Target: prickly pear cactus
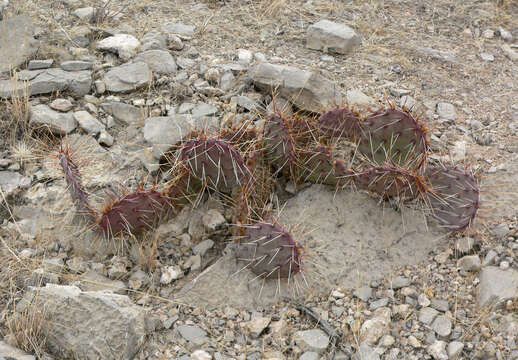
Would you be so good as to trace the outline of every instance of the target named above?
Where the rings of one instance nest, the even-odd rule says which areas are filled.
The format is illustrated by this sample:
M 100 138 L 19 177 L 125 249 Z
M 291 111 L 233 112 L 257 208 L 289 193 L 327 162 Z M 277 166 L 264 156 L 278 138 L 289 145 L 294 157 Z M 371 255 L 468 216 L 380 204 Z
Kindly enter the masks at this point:
M 291 278 L 296 274 L 301 271 L 300 250 L 290 233 L 275 223 L 259 222 L 245 227 L 244 235 L 237 247 L 236 251 L 237 259 L 258 276 L 266 278 Z
M 360 133 L 360 117 L 349 109 L 337 107 L 321 114 L 317 122 L 317 130 L 326 137 L 356 139 Z
M 380 110 L 366 117 L 361 124 L 362 129 L 358 146 L 358 150 L 370 160 L 379 165 L 391 164 L 416 169 L 421 167 L 426 159 L 426 155 L 428 148 L 425 128 L 415 118 L 408 113 L 398 109 L 390 108 L 388 109 Z
M 279 171 L 283 171 L 288 174 L 292 171 L 292 167 L 296 159 L 296 151 L 294 141 L 290 133 L 285 120 L 278 114 L 274 113 L 265 119 L 263 136 L 263 140 L 266 150 L 266 155 L 272 165 Z
M 435 165 L 427 167 L 425 174 L 427 180 L 431 188 L 426 199 L 433 217 L 438 221 L 440 225 L 450 230 L 455 231 L 464 229 L 470 225 L 475 218 L 479 205 L 479 189 L 475 178 L 462 167 L 449 167 L 442 165 Z

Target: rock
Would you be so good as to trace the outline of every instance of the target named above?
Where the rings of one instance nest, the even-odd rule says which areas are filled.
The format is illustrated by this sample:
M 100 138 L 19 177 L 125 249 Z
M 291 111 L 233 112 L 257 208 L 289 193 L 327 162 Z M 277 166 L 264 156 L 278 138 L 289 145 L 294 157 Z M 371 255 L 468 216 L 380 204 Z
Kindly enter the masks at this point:
M 419 312 L 418 320 L 423 323 L 429 326 L 439 313 L 434 309 L 429 307 L 424 307 L 426 308 L 422 308 Z
M 246 323 L 246 325 L 252 337 L 257 338 L 261 335 L 261 334 L 269 325 L 271 321 L 271 317 L 258 317 L 253 319 Z
M 10 345 L 3 341 L 0 341 L 0 359 L 5 360 L 36 360 L 36 357 Z M 1 12 L 1 7 L 0 10 Z
M 149 51 L 142 52 L 137 55 L 134 60 L 136 62 L 140 61 L 146 63 L 153 72 L 159 74 L 167 74 L 165 75 L 174 74 L 177 70 L 177 68 L 175 60 L 169 52 L 164 50 L 147 50 Z
M 299 358 L 299 360 L 318 360 L 319 358 L 319 354 L 315 352 L 309 351 L 308 352 L 304 352 Z
M 77 127 L 77 123 L 74 117 L 71 113 L 64 113 L 56 112 L 46 105 L 40 104 L 41 105 L 31 106 L 30 111 L 30 125 L 36 128 L 39 127 L 46 127 L 53 133 L 57 135 L 65 135 L 70 133 Z
M 393 279 L 391 283 L 392 289 L 396 290 L 404 287 L 408 287 L 411 283 L 409 279 L 401 276 L 399 276 L 394 279 Z
M 507 57 L 512 61 L 518 61 L 518 52 L 517 52 L 507 44 L 503 44 L 502 43 L 501 48 L 505 55 Z
M 450 335 L 451 333 L 452 324 L 450 319 L 443 315 L 438 315 L 435 319 L 431 325 L 431 327 L 438 335 L 442 337 L 446 337 Z
M 494 55 L 489 53 L 484 52 L 480 52 L 482 53 L 479 53 L 480 58 L 485 61 L 489 62 L 493 62 L 494 60 Z
M 198 117 L 214 115 L 218 112 L 218 108 L 209 104 L 204 103 L 200 103 L 193 108 L 191 112 L 193 116 L 194 117 Z
M 33 60 L 29 61 L 28 67 L 28 70 L 37 70 L 50 68 L 54 62 L 54 60 L 52 59 L 48 59 L 44 60 Z
M 145 120 L 144 131 L 144 136 L 145 140 L 153 145 L 153 150 L 155 158 L 159 158 L 175 144 L 180 141 L 183 137 L 189 133 L 192 128 L 190 121 L 190 116 L 177 114 L 169 117 L 152 117 Z
M 499 239 L 503 239 L 506 236 L 510 229 L 508 224 L 504 222 L 503 222 L 494 227 L 491 232 L 492 234 L 493 235 Z
M 494 31 L 490 29 L 487 29 L 483 31 L 482 36 L 483 37 L 487 39 L 493 39 L 495 34 L 494 35 Z
M 456 111 L 454 105 L 449 103 L 438 103 L 437 106 L 437 113 L 439 117 L 447 120 L 455 120 L 456 118 Z
M 442 341 L 435 341 L 435 342 L 427 347 L 427 351 L 429 355 L 430 355 L 436 360 L 448 360 L 448 356 L 446 352 L 446 342 Z
M 184 45 L 181 38 L 178 36 L 174 34 L 168 34 L 167 37 L 167 48 L 172 50 L 176 50 L 178 51 L 183 49 Z
M 266 109 L 266 114 L 271 114 L 275 112 L 280 112 L 283 116 L 288 117 L 292 115 L 293 113 L 293 109 L 291 105 L 288 101 L 283 98 L 279 97 L 277 97 L 269 103 Z
M 68 61 L 62 62 L 60 66 L 63 70 L 68 71 L 75 71 L 88 70 L 92 69 L 93 65 L 94 64 L 90 61 L 86 61 L 72 60 L 73 61 Z
M 171 282 L 180 278 L 184 275 L 182 269 L 181 271 L 180 267 L 175 265 L 176 266 L 168 266 L 162 269 L 162 274 L 160 278 L 160 283 L 164 285 L 170 284 Z
M 319 329 L 313 329 L 311 330 L 297 331 L 294 335 L 295 344 L 299 346 L 303 351 L 311 351 L 315 352 L 319 354 L 325 351 L 329 343 L 329 339 L 328 335 Z
M 249 65 L 253 60 L 253 54 L 250 50 L 242 49 L 238 49 L 237 52 L 238 62 L 244 65 Z
M 20 189 L 28 188 L 31 183 L 30 177 L 23 176 L 19 173 L 10 171 L 0 171 L 0 186 L 5 195 L 9 195 L 15 192 Z
M 194 36 L 195 26 L 181 24 L 173 23 L 169 23 L 163 26 L 162 27 L 162 32 L 168 34 L 166 35 L 174 34 L 179 35 L 181 38 L 189 40 L 190 39 Z
M 456 240 L 456 249 L 459 253 L 464 254 L 466 254 L 472 251 L 474 243 L 474 239 L 469 237 L 462 237 L 462 238 Z
M 224 72 L 219 81 L 219 85 L 220 89 L 224 91 L 228 91 L 232 89 L 235 83 L 235 77 L 231 71 L 227 71 L 225 72 Z
M 436 310 L 444 312 L 448 311 L 450 306 L 448 301 L 446 300 L 434 298 L 431 301 L 431 307 Z
M 360 331 L 360 341 L 365 342 L 370 345 L 375 345 L 382 336 L 388 334 L 391 316 L 391 311 L 387 308 L 378 308 L 374 313 L 373 318 L 366 321 L 362 324 Z
M 73 104 L 67 99 L 54 99 L 48 106 L 54 110 L 55 110 L 63 112 L 67 112 L 73 108 Z
M 11 18 L 0 21 L 0 74 L 7 73 L 12 69 L 20 67 L 23 64 L 30 58 L 34 56 L 39 47 L 39 43 L 34 37 L 34 27 L 28 15 L 21 15 L 16 17 Z
M 379 308 L 387 306 L 389 302 L 389 298 L 385 297 L 375 301 L 371 302 L 369 306 L 369 310 L 373 311 Z
M 464 343 L 456 341 L 452 341 L 454 342 L 449 343 L 447 349 L 448 359 L 452 360 L 456 359 L 461 353 L 464 347 Z
M 427 296 L 423 293 L 418 296 L 418 303 L 420 307 L 426 307 L 430 305 L 431 303 Z
M 361 343 L 359 347 L 357 352 L 353 355 L 352 359 L 355 360 L 379 360 L 380 356 L 373 347 L 366 343 Z
M 480 283 L 478 291 L 477 302 L 479 308 L 485 307 L 489 305 L 498 306 L 507 300 L 518 297 L 518 271 L 512 269 L 504 270 L 491 266 L 484 267 L 480 273 Z
M 348 90 L 346 93 L 346 100 L 347 104 L 354 107 L 355 106 L 366 106 L 374 104 L 374 100 L 359 90 Z
M 110 147 L 113 145 L 114 141 L 114 140 L 113 136 L 108 133 L 107 131 L 103 130 L 100 133 L 98 140 L 98 143 L 102 145 L 104 145 Z
M 143 119 L 143 111 L 139 108 L 126 103 L 118 102 L 111 102 L 107 103 L 103 103 L 99 106 L 107 113 L 111 115 L 116 119 L 122 121 L 127 124 L 132 124 L 138 122 Z
M 358 289 L 354 291 L 354 295 L 358 297 L 361 300 L 365 302 L 367 302 L 370 298 L 372 295 L 372 288 L 368 286 L 363 286 Z
M 285 98 L 298 107 L 304 110 L 315 112 L 320 112 L 322 109 L 331 107 L 334 104 L 338 104 L 342 101 L 338 86 L 329 80 L 316 73 L 302 70 L 294 67 L 283 65 L 277 65 L 266 63 L 261 63 L 251 68 L 249 73 L 251 78 L 255 85 L 264 91 L 270 93 L 277 91 L 280 96 Z
M 361 45 L 361 39 L 352 28 L 344 24 L 335 23 L 328 20 L 322 20 L 308 27 L 306 45 L 309 49 L 320 50 L 326 53 L 332 53 L 347 54 L 357 47 Z
M 203 350 L 196 350 L 191 354 L 190 359 L 197 360 L 210 360 L 212 359 L 212 355 L 211 355 L 207 352 Z
M 498 255 L 498 254 L 495 250 L 491 249 L 487 252 L 487 253 L 483 260 L 482 265 L 484 267 L 494 264 L 495 260 Z
M 129 63 L 110 69 L 104 76 L 104 81 L 107 91 L 116 92 L 131 92 L 143 86 L 151 84 L 152 78 L 152 73 L 148 65 L 143 62 L 138 62 L 134 63 Z
M 465 256 L 458 260 L 457 265 L 457 267 L 467 272 L 471 272 L 480 270 L 481 266 L 481 261 L 478 255 L 472 255 L 470 256 Z
M 123 61 L 128 61 L 136 55 L 137 51 L 140 46 L 140 41 L 132 35 L 126 34 L 116 34 L 116 35 L 108 37 L 98 42 L 96 46 L 97 50 L 108 51 L 116 53 Z
M 207 251 L 213 247 L 214 243 L 215 242 L 210 239 L 206 239 L 208 240 L 205 240 L 193 247 L 192 250 L 194 254 L 200 254 L 200 256 L 204 256 Z
M 73 11 L 73 15 L 82 20 L 86 22 L 90 22 L 93 18 L 95 16 L 96 10 L 95 8 L 91 7 L 82 7 L 84 8 L 79 8 Z
M 89 134 L 91 134 L 95 136 L 100 133 L 104 129 L 104 125 L 99 122 L 96 118 L 86 111 L 78 111 L 73 114 L 74 118 L 79 124 L 80 127 Z
M 405 95 L 401 97 L 400 102 L 400 106 L 405 108 L 406 109 L 412 110 L 416 107 L 417 103 L 417 100 L 411 96 L 407 95 Z
M 161 50 L 167 48 L 167 37 L 159 32 L 154 30 L 152 30 L 144 35 L 141 39 L 141 51 L 145 52 L 149 50 Z
M 202 220 L 203 225 L 208 232 L 212 232 L 214 231 L 218 228 L 226 224 L 226 220 L 222 214 L 218 211 L 214 209 L 210 209 L 203 215 Z
M 127 287 L 123 281 L 117 280 L 113 280 L 106 277 L 94 271 L 89 271 L 81 276 L 79 283 L 79 287 L 84 291 L 98 291 L 111 292 L 122 295 L 126 294 Z
M 513 40 L 513 36 L 510 32 L 505 29 L 501 27 L 500 27 L 498 31 L 499 34 L 502 39 L 509 42 Z
M 196 326 L 192 325 L 181 325 L 176 328 L 181 337 L 190 342 L 201 345 L 207 341 L 207 333 L 202 329 Z
M 147 333 L 145 322 L 147 314 L 142 308 L 135 306 L 127 296 L 101 292 L 84 292 L 74 286 L 61 286 L 47 283 L 46 287 L 36 288 L 29 288 L 22 301 L 17 307 L 17 311 L 21 312 L 36 308 L 45 309 L 44 314 L 49 334 L 46 345 L 58 358 L 71 358 L 94 359 L 102 358 L 109 359 L 113 358 L 115 354 L 125 359 L 131 359 L 137 352 L 145 340 Z

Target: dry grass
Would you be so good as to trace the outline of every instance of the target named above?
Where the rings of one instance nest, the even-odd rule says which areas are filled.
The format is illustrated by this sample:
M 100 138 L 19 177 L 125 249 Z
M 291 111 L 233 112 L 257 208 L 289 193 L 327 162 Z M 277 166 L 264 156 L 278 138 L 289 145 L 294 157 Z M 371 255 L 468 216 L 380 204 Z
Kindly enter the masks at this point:
M 17 141 L 28 136 L 30 131 L 29 122 L 30 109 L 29 100 L 29 95 L 27 85 L 26 83 L 22 88 L 15 86 L 10 99 L 4 100 L 2 104 L 0 104 L 0 132 L 5 142 L 4 146 L 11 146 L 16 145 Z M 11 81 L 16 85 L 20 84 L 16 74 L 11 75 Z

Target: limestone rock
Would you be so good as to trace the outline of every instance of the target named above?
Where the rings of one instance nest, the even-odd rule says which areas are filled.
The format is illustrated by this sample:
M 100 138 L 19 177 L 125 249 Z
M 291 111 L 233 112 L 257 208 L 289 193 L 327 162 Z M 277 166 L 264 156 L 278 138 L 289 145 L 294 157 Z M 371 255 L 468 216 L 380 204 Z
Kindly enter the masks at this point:
M 126 34 L 116 34 L 98 42 L 96 48 L 100 50 L 108 51 L 116 53 L 124 61 L 128 61 L 136 55 L 137 51 L 140 46 L 140 41 L 132 35 Z
M 306 46 L 310 49 L 321 50 L 326 53 L 328 52 L 332 53 L 347 54 L 357 47 L 361 44 L 361 39 L 352 28 L 344 24 L 335 23 L 328 20 L 322 20 L 308 27 L 307 32 L 307 41 Z
M 136 62 L 140 61 L 146 63 L 152 71 L 158 74 L 174 74 L 177 70 L 176 62 L 172 56 L 168 51 L 162 50 L 148 50 L 137 55 L 134 60 Z
M 11 68 L 16 68 L 24 63 L 35 54 L 39 47 L 39 43 L 34 37 L 34 27 L 29 16 L 27 15 L 21 15 L 16 17 L 0 21 L 0 74 L 9 72 Z
M 77 123 L 74 117 L 71 113 L 61 113 L 53 110 L 46 105 L 42 104 L 30 107 L 30 125 L 34 127 L 47 127 L 53 133 L 57 135 L 66 135 L 75 130 Z
M 106 73 L 104 77 L 104 81 L 106 85 L 106 90 L 113 92 L 130 92 L 151 83 L 152 79 L 152 73 L 148 65 L 143 62 L 136 62 L 134 63 L 129 63 L 113 68 Z
M 516 298 L 518 297 L 518 272 L 512 269 L 504 270 L 491 266 L 483 268 L 480 274 L 480 283 L 478 291 L 477 302 L 479 307 L 484 307 L 490 305 L 496 305 L 506 300 Z

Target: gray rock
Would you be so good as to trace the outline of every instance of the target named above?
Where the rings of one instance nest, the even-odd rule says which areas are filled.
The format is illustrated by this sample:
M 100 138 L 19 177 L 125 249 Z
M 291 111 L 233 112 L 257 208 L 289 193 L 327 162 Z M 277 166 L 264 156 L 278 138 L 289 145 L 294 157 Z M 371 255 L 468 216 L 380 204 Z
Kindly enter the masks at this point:
M 111 292 L 122 295 L 126 294 L 127 287 L 123 281 L 117 280 L 113 280 L 98 273 L 94 271 L 89 271 L 81 276 L 78 286 L 84 291 L 98 291 Z
M 86 22 L 90 22 L 93 18 L 95 16 L 96 10 L 95 8 L 91 7 L 82 7 L 84 8 L 79 8 L 75 10 L 74 9 L 73 15 L 74 15 L 78 18 Z
M 503 44 L 502 43 L 501 48 L 505 56 L 509 58 L 512 61 L 518 61 L 518 52 L 517 52 L 507 44 Z
M 249 65 L 253 60 L 253 54 L 250 50 L 244 49 L 239 49 L 238 48 L 237 53 L 238 62 L 244 65 Z
M 419 311 L 418 320 L 423 323 L 429 326 L 439 313 L 438 311 L 434 309 L 429 307 L 424 307 L 426 308 L 423 308 Z
M 438 60 L 450 62 L 455 62 L 456 60 L 456 55 L 454 52 L 450 51 L 443 51 L 427 47 L 423 47 L 417 46 L 419 47 L 414 48 L 419 52 Z
M 3 192 L 8 195 L 14 192 L 19 189 L 28 188 L 31 182 L 30 177 L 23 176 L 19 173 L 10 171 L 0 171 L 0 186 Z
M 192 325 L 181 325 L 176 328 L 181 337 L 190 342 L 197 344 L 202 344 L 207 341 L 207 333 L 202 329 L 196 326 Z
M 193 61 L 195 60 L 184 57 L 178 57 L 176 61 L 177 61 L 177 65 L 182 69 L 186 70 L 194 68 L 196 64 L 196 61 Z
M 490 305 L 499 305 L 507 300 L 518 297 L 518 271 L 512 269 L 504 270 L 491 266 L 483 268 L 480 274 L 480 282 L 477 299 L 477 303 L 480 308 Z
M 293 109 L 290 103 L 286 100 L 280 97 L 277 97 L 269 103 L 266 109 L 266 114 L 271 114 L 275 112 L 280 112 L 283 116 L 288 117 L 293 114 Z
M 361 343 L 357 351 L 353 356 L 352 359 L 355 360 L 379 360 L 380 356 L 373 347 L 366 343 Z
M 446 342 L 442 341 L 435 341 L 435 342 L 427 347 L 427 351 L 429 355 L 430 355 L 436 360 L 448 360 L 448 356 L 446 350 Z
M 396 290 L 404 287 L 408 287 L 411 283 L 410 279 L 400 276 L 399 276 L 392 280 L 391 285 L 392 289 Z
M 113 145 L 114 141 L 114 140 L 113 136 L 108 133 L 107 131 L 103 130 L 100 133 L 98 140 L 98 143 L 109 147 Z
M 192 248 L 193 253 L 196 254 L 200 254 L 200 256 L 204 256 L 206 252 L 214 246 L 214 241 L 210 240 L 212 239 L 208 239 L 201 242 Z
M 280 96 L 285 98 L 301 109 L 315 112 L 319 112 L 323 108 L 327 108 L 334 104 L 338 104 L 342 101 L 339 88 L 336 84 L 316 73 L 302 70 L 294 67 L 282 65 L 277 65 L 266 63 L 261 63 L 251 68 L 249 73 L 252 80 L 256 86 L 263 90 L 268 92 L 277 91 Z
M 117 354 L 117 358 L 132 359 L 143 343 L 147 334 L 145 323 L 147 314 L 142 308 L 135 306 L 127 296 L 101 292 L 83 292 L 75 286 L 61 286 L 48 283 L 46 287 L 36 288 L 29 288 L 22 301 L 17 307 L 17 311 L 31 310 L 36 308 L 43 309 L 49 335 L 47 339 L 47 346 L 61 358 L 71 358 L 94 359 L 102 358 L 111 359 Z
M 46 127 L 53 133 L 57 135 L 65 135 L 71 133 L 77 126 L 77 122 L 71 113 L 64 113 L 56 112 L 46 105 L 40 104 L 41 105 L 31 106 L 30 111 L 30 125 L 34 127 Z
M 73 108 L 73 104 L 67 99 L 54 99 L 48 106 L 54 110 L 55 110 L 63 112 L 67 112 Z
M 352 28 L 344 24 L 335 23 L 328 20 L 322 20 L 308 27 L 307 32 L 307 37 L 306 46 L 310 49 L 321 50 L 326 53 L 332 53 L 347 54 L 357 47 L 361 45 L 361 39 Z
M 204 103 L 200 103 L 193 108 L 191 112 L 193 116 L 193 117 L 197 117 L 214 115 L 218 112 L 218 108 L 209 104 Z
M 449 359 L 453 360 L 457 358 L 461 353 L 464 347 L 464 343 L 456 341 L 452 341 L 454 342 L 449 343 L 447 348 L 447 352 Z
M 299 360 L 318 360 L 319 358 L 319 354 L 315 352 L 309 351 L 308 352 L 304 352 L 299 358 Z
M 495 58 L 494 59 L 494 55 L 489 53 L 484 52 L 480 52 L 482 53 L 479 53 L 480 58 L 485 61 L 489 62 L 493 62 Z
M 89 134 L 97 135 L 104 129 L 104 125 L 102 124 L 94 117 L 87 111 L 78 111 L 73 114 L 74 118 L 79 124 L 80 127 Z
M 349 106 L 368 106 L 373 104 L 374 103 L 374 99 L 373 99 L 362 92 L 363 91 L 352 89 L 354 90 L 348 90 L 346 93 L 346 101 Z
M 168 34 L 167 37 L 167 48 L 173 50 L 182 50 L 184 46 L 181 37 L 175 34 Z
M 108 51 L 115 53 L 124 61 L 128 61 L 136 55 L 137 51 L 140 46 L 140 41 L 132 35 L 126 34 L 116 34 L 116 35 L 108 37 L 98 42 L 96 46 L 97 50 Z
M 369 300 L 372 295 L 372 288 L 368 286 L 361 286 L 360 288 L 354 291 L 354 295 L 358 297 L 361 300 L 365 302 L 366 302 Z M 383 305 L 381 306 L 386 306 L 384 305 Z
M 213 209 L 209 209 L 204 215 L 203 213 L 202 221 L 203 225 L 208 232 L 213 232 L 217 229 L 225 225 L 226 224 L 226 220 L 224 216 L 217 210 Z
M 127 124 L 135 123 L 143 119 L 144 115 L 143 111 L 139 108 L 126 103 L 118 102 L 111 102 L 107 103 L 103 103 L 99 106 L 107 113 L 111 115 L 116 119 L 122 121 Z
M 246 323 L 246 325 L 252 337 L 257 338 L 261 335 L 261 334 L 269 325 L 271 321 L 271 317 L 256 317 Z
M 494 264 L 495 260 L 498 255 L 498 254 L 495 250 L 491 249 L 487 252 L 487 253 L 483 260 L 482 265 L 483 267 Z
M 234 85 L 235 81 L 235 77 L 231 71 L 227 71 L 222 74 L 222 75 L 220 79 L 219 84 L 220 89 L 224 91 L 228 91 L 232 89 Z
M 110 69 L 104 76 L 104 81 L 106 85 L 106 90 L 113 92 L 131 92 L 143 86 L 150 84 L 152 80 L 152 73 L 148 65 L 143 62 L 137 62 L 135 63 L 129 63 Z
M 435 319 L 431 325 L 431 327 L 438 335 L 442 337 L 446 337 L 450 335 L 451 334 L 452 324 L 450 319 L 443 315 L 438 315 Z
M 369 306 L 369 310 L 373 311 L 374 310 L 378 309 L 378 308 L 387 306 L 389 302 L 389 298 L 385 297 L 375 301 L 371 302 Z
M 162 32 L 168 34 L 174 34 L 178 35 L 182 38 L 186 39 L 190 39 L 194 36 L 195 26 L 180 24 L 174 23 L 170 23 L 163 26 L 162 27 Z
M 503 239 L 506 236 L 510 229 L 508 224 L 504 222 L 505 223 L 501 223 L 494 227 L 491 232 L 492 234 L 493 235 L 499 239 Z
M 52 59 L 48 59 L 44 60 L 33 60 L 29 61 L 28 68 L 28 70 L 37 70 L 50 68 L 54 62 L 54 60 Z
M 407 109 L 413 110 L 415 107 L 417 103 L 417 100 L 411 96 L 407 95 L 403 96 L 402 96 L 400 100 L 400 105 L 401 107 L 405 107 Z
M 446 300 L 434 298 L 431 301 L 431 307 L 439 311 L 445 312 L 449 310 L 449 302 Z
M 66 61 L 61 63 L 61 68 L 66 71 L 75 71 L 88 70 L 92 69 L 93 65 L 94 64 L 90 61 L 85 61 L 74 60 L 70 61 Z
M 467 272 L 471 272 L 480 270 L 481 266 L 481 261 L 478 255 L 472 255 L 470 256 L 465 256 L 458 260 L 457 265 L 457 267 Z
M 449 103 L 438 103 L 437 106 L 437 114 L 442 118 L 448 120 L 455 120 L 456 118 L 456 111 L 454 105 Z
M 379 339 L 383 336 L 389 333 L 390 329 L 389 327 L 391 318 L 391 313 L 390 309 L 386 308 L 378 308 L 374 313 L 372 318 L 365 321 L 362 325 L 360 331 L 360 340 L 367 343 L 371 345 L 376 345 Z
M 23 351 L 8 344 L 3 341 L 0 341 L 0 359 L 3 360 L 36 360 L 36 357 Z M 0 12 L 1 10 L 1 4 L 0 6 Z
M 165 49 L 167 48 L 167 37 L 159 32 L 154 30 L 152 30 L 144 35 L 140 40 L 142 45 L 140 50 L 143 51 Z
M 304 351 L 311 351 L 315 352 L 319 354 L 325 351 L 329 343 L 329 336 L 320 329 L 313 329 L 311 330 L 297 331 L 294 335 L 294 340 L 297 345 Z
M 134 60 L 136 62 L 140 61 L 146 63 L 152 71 L 158 74 L 174 74 L 177 70 L 176 62 L 172 56 L 168 51 L 162 50 L 147 50 L 149 51 L 142 52 L 137 55 Z
M 153 150 L 155 158 L 159 158 L 176 143 L 189 133 L 192 128 L 190 116 L 177 114 L 169 117 L 152 117 L 145 120 L 144 131 L 144 137 L 146 141 L 153 145 Z
M 11 18 L 0 21 L 0 74 L 7 73 L 12 69 L 17 68 L 23 64 L 31 57 L 35 55 L 39 47 L 39 43 L 34 37 L 34 27 L 28 14 Z
M 501 27 L 500 27 L 498 31 L 498 32 L 500 36 L 503 40 L 508 41 L 508 42 L 513 40 L 513 36 L 512 33 Z

